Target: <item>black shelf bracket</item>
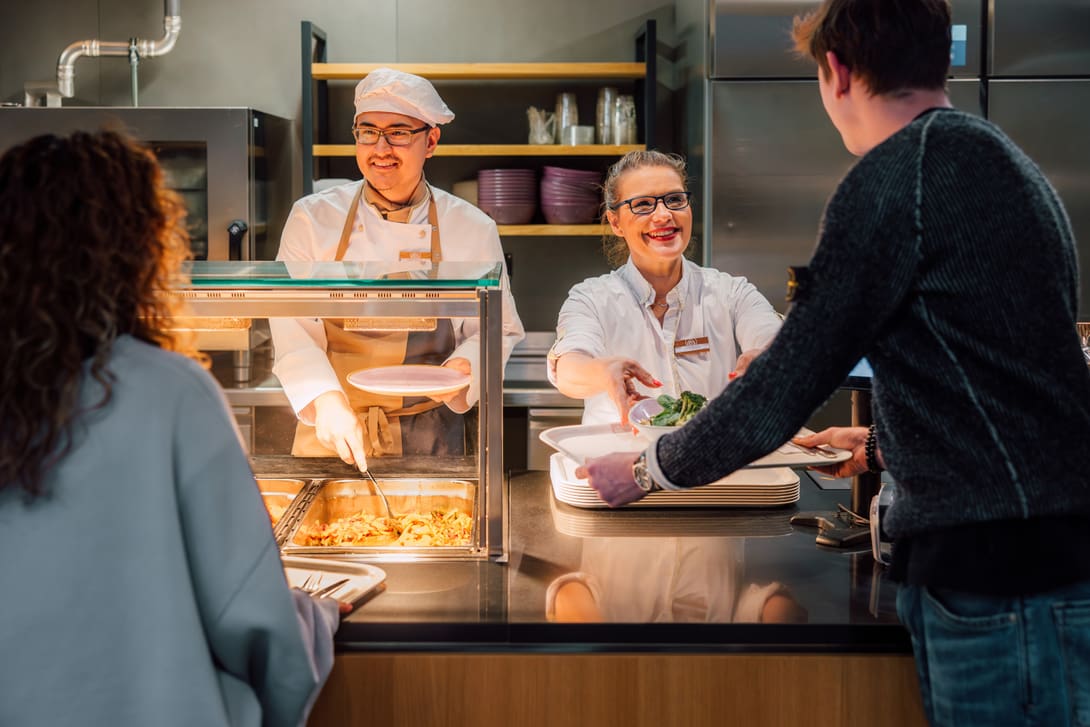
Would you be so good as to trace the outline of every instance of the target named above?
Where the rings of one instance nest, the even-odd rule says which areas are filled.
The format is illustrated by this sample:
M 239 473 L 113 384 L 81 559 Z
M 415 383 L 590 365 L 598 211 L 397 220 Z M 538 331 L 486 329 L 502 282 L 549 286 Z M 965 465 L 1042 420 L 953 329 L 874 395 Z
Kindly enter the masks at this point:
M 327 62 L 327 33 L 309 21 L 301 21 L 301 82 L 302 96 L 301 100 L 302 174 L 303 196 L 313 193 L 314 180 L 318 174 L 325 174 L 328 160 L 319 160 L 322 169 L 316 171 L 313 144 L 326 142 L 329 138 L 328 101 L 328 80 L 314 81 L 312 64 Z

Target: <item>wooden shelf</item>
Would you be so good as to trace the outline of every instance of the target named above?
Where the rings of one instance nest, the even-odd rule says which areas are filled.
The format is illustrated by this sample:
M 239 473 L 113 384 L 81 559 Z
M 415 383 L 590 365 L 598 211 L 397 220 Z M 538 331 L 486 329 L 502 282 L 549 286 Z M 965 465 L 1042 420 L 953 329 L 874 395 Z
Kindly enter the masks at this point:
M 528 225 L 497 225 L 500 236 L 588 236 L 603 235 L 609 233 L 609 226 L 602 224 L 568 225 L 532 224 Z
M 625 145 L 534 145 L 523 143 L 477 144 L 440 143 L 435 151 L 435 157 L 487 159 L 483 164 L 526 165 L 525 159 L 619 158 L 631 152 L 644 150 L 655 144 L 656 90 L 658 85 L 656 20 L 647 19 L 635 37 L 634 62 L 501 62 L 393 63 L 329 62 L 326 32 L 309 21 L 301 21 L 302 65 L 301 127 L 302 138 L 303 194 L 311 194 L 315 177 L 331 176 L 331 158 L 355 158 L 356 145 L 331 142 L 350 137 L 331 134 L 327 122 L 331 92 L 348 90 L 332 88 L 328 81 L 358 81 L 380 68 L 387 67 L 439 82 L 498 82 L 504 87 L 534 83 L 576 81 L 581 85 L 608 84 L 631 92 L 636 102 L 638 135 L 645 143 Z M 514 235 L 599 234 L 596 226 L 576 232 L 557 232 L 570 226 L 527 225 L 511 227 L 520 231 L 504 233 Z M 514 134 L 507 138 L 526 139 L 526 135 Z
M 646 78 L 646 65 L 641 62 L 611 62 L 573 63 L 418 63 L 396 64 L 334 63 L 312 63 L 312 78 L 319 80 L 359 80 L 377 68 L 388 67 L 435 80 L 527 80 L 580 79 L 596 80 L 609 79 L 635 79 Z
M 495 156 L 614 156 L 619 157 L 631 151 L 646 149 L 644 145 L 608 145 L 604 144 L 576 145 L 551 144 L 547 145 L 511 144 L 479 145 L 439 143 L 435 151 L 435 156 L 468 157 Z M 312 154 L 316 157 L 355 157 L 355 144 L 314 144 Z

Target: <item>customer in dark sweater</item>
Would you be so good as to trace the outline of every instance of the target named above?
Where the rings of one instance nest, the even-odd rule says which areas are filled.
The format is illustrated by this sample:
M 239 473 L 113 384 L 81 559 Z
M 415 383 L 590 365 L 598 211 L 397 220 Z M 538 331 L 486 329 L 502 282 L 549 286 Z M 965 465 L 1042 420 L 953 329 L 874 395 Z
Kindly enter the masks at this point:
M 798 49 L 816 60 L 823 104 L 849 150 L 862 157 L 842 181 L 828 203 L 809 270 L 800 272 L 792 310 L 770 348 L 694 420 L 641 455 L 613 454 L 587 463 L 591 484 L 613 506 L 636 500 L 652 489 L 693 487 L 713 481 L 766 454 L 793 435 L 865 355 L 874 368 L 873 413 L 882 460 L 898 484 L 897 497 L 888 515 L 888 529 L 895 538 L 893 574 L 904 583 L 898 594 L 898 611 L 913 637 L 925 707 L 933 725 L 1090 724 L 1090 377 L 1076 334 L 1078 267 L 1070 222 L 1056 193 L 1034 163 L 992 123 L 951 109 L 944 88 L 949 59 L 949 8 L 945 0 L 826 0 L 815 12 L 795 22 Z

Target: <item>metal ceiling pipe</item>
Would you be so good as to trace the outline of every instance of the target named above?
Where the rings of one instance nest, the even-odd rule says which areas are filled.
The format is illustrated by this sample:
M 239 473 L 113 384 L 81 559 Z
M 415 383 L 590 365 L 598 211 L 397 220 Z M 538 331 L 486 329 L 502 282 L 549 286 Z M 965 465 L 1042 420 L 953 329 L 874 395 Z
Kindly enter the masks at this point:
M 101 41 L 97 39 L 76 41 L 65 48 L 59 56 L 57 70 L 57 85 L 61 98 L 71 98 L 74 94 L 74 64 L 81 56 L 129 56 L 131 43 L 135 43 L 138 54 L 142 57 L 151 57 L 166 54 L 174 47 L 181 30 L 180 0 L 164 0 L 164 36 L 158 40 L 136 39 L 132 41 L 117 42 Z

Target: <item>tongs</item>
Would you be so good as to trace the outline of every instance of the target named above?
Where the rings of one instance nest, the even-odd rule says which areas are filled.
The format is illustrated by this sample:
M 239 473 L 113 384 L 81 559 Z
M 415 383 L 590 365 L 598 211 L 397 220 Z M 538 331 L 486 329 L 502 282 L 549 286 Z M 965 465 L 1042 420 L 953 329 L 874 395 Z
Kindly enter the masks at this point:
M 361 469 L 362 474 L 366 475 L 370 479 L 375 491 L 380 498 L 385 509 L 387 518 L 393 519 L 394 517 L 386 496 L 381 487 L 368 469 Z

